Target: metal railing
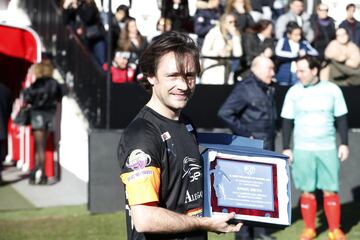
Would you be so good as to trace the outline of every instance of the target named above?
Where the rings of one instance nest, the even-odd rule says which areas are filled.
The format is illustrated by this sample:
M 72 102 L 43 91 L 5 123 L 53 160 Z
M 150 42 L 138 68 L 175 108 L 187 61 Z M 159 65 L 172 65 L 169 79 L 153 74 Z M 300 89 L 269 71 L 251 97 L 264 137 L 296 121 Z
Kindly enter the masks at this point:
M 95 128 L 105 128 L 106 92 L 106 75 L 94 58 L 71 28 L 67 27 L 63 20 L 62 8 L 59 5 L 59 1 L 53 0 L 22 0 L 21 5 L 28 14 L 32 22 L 32 26 L 39 35 L 47 52 L 51 53 L 54 58 L 55 63 L 66 80 L 83 112 L 89 121 L 90 127 Z

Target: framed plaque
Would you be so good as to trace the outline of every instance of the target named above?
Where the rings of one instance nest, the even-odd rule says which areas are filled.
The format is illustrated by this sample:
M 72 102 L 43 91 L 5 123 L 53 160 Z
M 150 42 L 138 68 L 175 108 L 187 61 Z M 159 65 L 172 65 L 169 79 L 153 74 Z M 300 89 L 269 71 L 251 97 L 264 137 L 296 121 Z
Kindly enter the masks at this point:
M 285 227 L 291 224 L 291 214 L 290 181 L 289 168 L 287 158 L 283 155 L 257 148 L 236 146 L 232 145 L 207 144 L 202 154 L 204 161 L 204 210 L 205 216 L 211 217 L 212 216 L 232 212 L 236 213 L 235 219 L 250 225 L 273 225 L 277 227 Z

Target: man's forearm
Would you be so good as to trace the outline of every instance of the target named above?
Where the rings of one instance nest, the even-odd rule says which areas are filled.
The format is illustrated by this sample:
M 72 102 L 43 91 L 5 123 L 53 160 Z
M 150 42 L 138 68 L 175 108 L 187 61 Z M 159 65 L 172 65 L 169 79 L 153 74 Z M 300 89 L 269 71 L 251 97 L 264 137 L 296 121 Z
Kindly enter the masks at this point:
M 202 222 L 199 218 L 188 216 L 184 214 L 180 214 L 160 207 L 154 206 L 150 206 L 139 205 L 131 207 L 131 212 L 132 218 L 134 222 L 135 227 L 138 232 L 156 233 L 160 233 L 164 234 L 168 233 L 181 232 L 187 232 L 192 231 L 199 230 L 203 229 Z
M 135 227 L 138 232 L 157 233 L 159 234 L 176 233 L 197 231 L 201 230 L 206 231 L 219 232 L 217 233 L 235 232 L 239 231 L 242 224 L 240 223 L 236 225 L 232 224 L 228 224 L 228 220 L 235 218 L 235 213 L 231 213 L 219 216 L 215 216 L 210 218 L 206 217 L 195 217 L 177 213 L 157 206 L 136 205 L 131 207 L 131 214 Z

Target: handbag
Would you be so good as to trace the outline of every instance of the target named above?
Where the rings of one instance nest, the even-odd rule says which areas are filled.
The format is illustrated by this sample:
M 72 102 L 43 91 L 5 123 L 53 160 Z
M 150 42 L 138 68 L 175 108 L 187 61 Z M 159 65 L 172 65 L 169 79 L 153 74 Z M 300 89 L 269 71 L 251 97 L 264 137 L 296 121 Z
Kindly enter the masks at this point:
M 98 24 L 90 25 L 91 26 L 86 26 L 85 30 L 85 34 L 86 38 L 91 40 L 96 39 L 103 37 L 104 30 L 102 25 L 99 22 Z
M 31 121 L 30 108 L 28 107 L 24 108 L 21 108 L 20 110 L 12 122 L 18 125 L 24 126 L 29 125 Z

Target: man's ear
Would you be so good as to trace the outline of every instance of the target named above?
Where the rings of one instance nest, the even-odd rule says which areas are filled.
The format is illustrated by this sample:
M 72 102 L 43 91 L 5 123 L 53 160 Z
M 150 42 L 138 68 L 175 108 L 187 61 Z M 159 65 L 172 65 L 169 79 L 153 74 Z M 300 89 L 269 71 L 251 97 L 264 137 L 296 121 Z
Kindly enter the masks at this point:
M 150 77 L 147 77 L 147 79 L 151 85 L 154 85 L 156 81 L 156 77 L 154 76 Z

